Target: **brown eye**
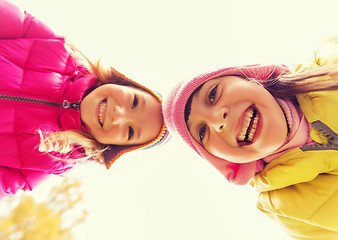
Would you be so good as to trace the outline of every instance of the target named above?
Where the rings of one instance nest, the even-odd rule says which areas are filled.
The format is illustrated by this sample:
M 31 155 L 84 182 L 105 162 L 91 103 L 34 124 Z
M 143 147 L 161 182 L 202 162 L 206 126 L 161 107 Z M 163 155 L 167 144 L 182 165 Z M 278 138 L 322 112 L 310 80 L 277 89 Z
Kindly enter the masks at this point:
M 203 139 L 205 135 L 206 131 L 206 125 L 203 125 L 200 129 L 198 133 L 199 137 L 201 143 L 203 143 Z
M 132 127 L 129 126 L 128 135 L 128 140 L 131 140 L 134 135 L 134 131 Z
M 211 105 L 212 105 L 216 97 L 217 91 L 217 89 L 218 85 L 216 85 L 210 92 L 208 96 L 208 99 Z
M 136 95 L 135 93 L 134 96 L 132 105 L 132 109 L 136 108 L 138 104 L 139 101 L 137 96 Z

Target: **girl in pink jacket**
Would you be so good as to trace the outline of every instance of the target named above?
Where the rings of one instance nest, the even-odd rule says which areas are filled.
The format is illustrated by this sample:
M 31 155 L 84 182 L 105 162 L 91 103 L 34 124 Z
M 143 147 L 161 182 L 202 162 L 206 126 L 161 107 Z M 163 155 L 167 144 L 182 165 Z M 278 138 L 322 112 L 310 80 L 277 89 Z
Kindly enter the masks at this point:
M 60 174 L 73 167 L 74 163 L 80 161 L 92 160 L 105 165 L 108 169 L 114 161 L 124 153 L 137 149 L 153 146 L 161 142 L 167 135 L 161 112 L 161 98 L 151 90 L 129 79 L 112 68 L 107 71 L 89 62 L 90 68 L 86 68 L 80 61 L 72 56 L 72 51 L 66 50 L 64 38 L 54 34 L 50 28 L 29 14 L 25 13 L 9 2 L 0 0 L 0 136 L 0 198 L 15 194 L 18 189 L 32 190 L 36 184 L 50 174 Z

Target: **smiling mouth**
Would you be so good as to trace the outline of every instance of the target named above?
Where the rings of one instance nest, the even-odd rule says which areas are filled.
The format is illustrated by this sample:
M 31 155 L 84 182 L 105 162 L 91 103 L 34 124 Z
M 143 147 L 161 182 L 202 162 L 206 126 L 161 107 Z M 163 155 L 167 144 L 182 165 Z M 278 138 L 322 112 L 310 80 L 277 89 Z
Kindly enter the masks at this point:
M 107 104 L 107 99 L 104 99 L 100 104 L 99 108 L 99 112 L 98 119 L 99 123 L 101 126 L 102 128 L 103 126 L 103 122 L 104 124 L 103 118 L 104 120 L 103 115 L 103 113 L 105 108 Z
M 251 105 L 251 108 L 250 106 L 246 112 L 245 111 L 243 123 L 240 131 L 239 132 L 237 139 L 238 144 L 241 146 L 246 145 L 252 143 L 253 139 L 254 139 L 257 128 L 259 117 L 258 111 L 254 108 Z

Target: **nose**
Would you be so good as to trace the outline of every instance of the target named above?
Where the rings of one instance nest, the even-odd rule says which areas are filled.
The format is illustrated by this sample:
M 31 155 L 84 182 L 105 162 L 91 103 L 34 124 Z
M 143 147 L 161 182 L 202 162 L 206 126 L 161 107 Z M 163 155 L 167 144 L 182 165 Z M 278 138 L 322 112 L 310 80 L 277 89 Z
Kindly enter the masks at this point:
M 218 109 L 214 109 L 212 116 L 210 117 L 210 121 L 211 127 L 213 127 L 216 132 L 222 132 L 224 129 L 226 122 L 226 118 L 228 114 L 228 109 L 224 107 Z
M 127 121 L 127 114 L 125 109 L 119 106 L 115 106 L 113 112 L 112 121 L 113 125 L 121 124 Z

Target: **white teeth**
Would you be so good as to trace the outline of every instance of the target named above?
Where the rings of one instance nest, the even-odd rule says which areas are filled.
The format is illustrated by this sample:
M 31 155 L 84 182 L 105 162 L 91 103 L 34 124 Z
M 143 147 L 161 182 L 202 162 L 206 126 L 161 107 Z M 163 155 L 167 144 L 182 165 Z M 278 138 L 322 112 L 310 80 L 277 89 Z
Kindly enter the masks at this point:
M 107 101 L 102 101 L 100 105 L 99 114 L 99 121 L 102 126 L 103 124 L 103 118 L 102 120 L 103 116 L 103 110 L 104 110 L 107 103 L 105 102 Z
M 248 140 L 251 142 L 252 141 L 257 128 L 258 119 L 258 115 L 256 115 L 253 121 L 253 122 L 250 132 L 248 136 Z
M 258 120 L 258 114 L 256 114 L 253 120 L 251 128 L 250 125 L 254 113 L 254 109 L 253 108 L 249 108 L 247 112 L 245 114 L 242 127 L 238 135 L 237 141 L 244 141 L 246 138 L 247 135 L 247 139 L 250 143 L 253 139 L 257 128 Z M 249 132 L 248 133 L 249 126 L 250 128 Z

